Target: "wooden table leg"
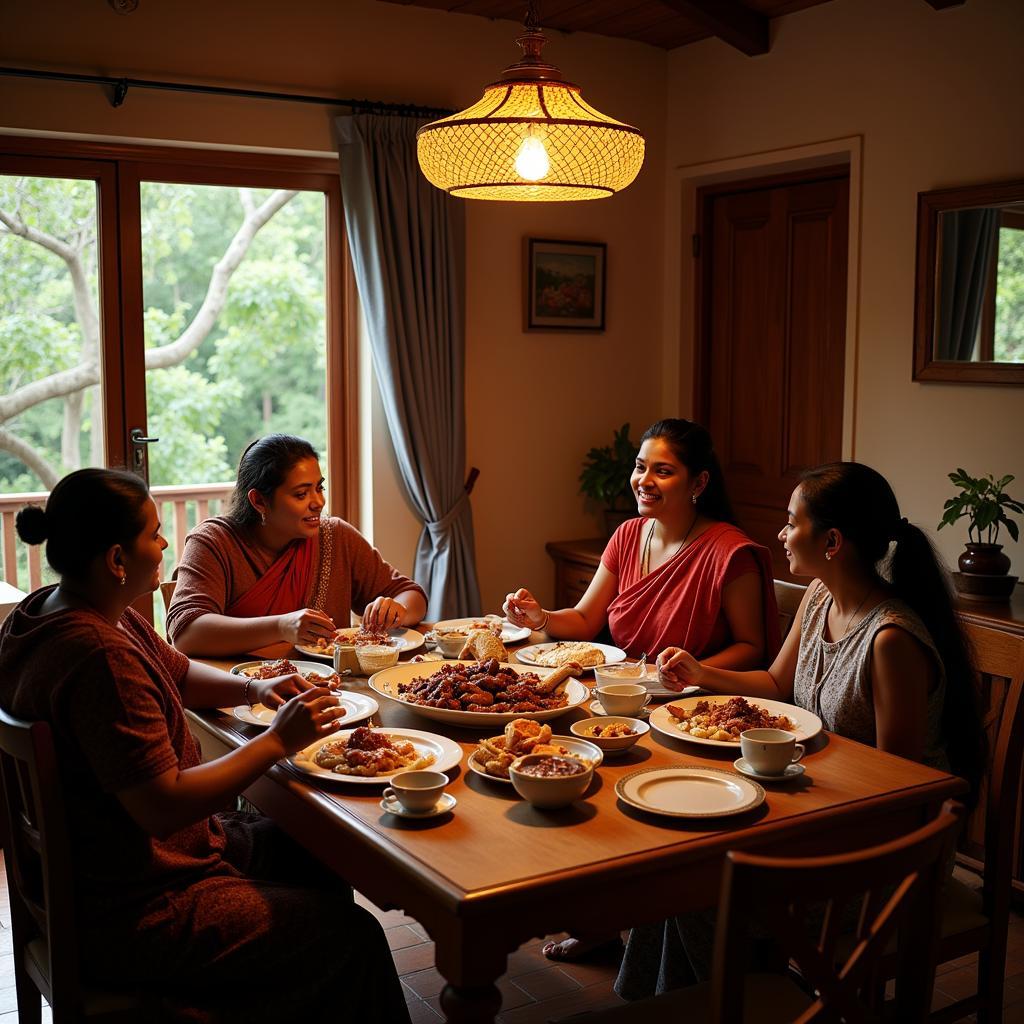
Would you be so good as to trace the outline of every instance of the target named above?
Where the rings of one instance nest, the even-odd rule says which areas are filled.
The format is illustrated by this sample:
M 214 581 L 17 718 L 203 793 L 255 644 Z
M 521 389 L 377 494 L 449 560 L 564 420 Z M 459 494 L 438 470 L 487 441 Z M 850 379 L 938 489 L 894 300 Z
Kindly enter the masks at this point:
M 446 984 L 440 995 L 440 1003 L 449 1024 L 493 1024 L 501 1005 L 501 995 L 496 985 L 468 987 Z

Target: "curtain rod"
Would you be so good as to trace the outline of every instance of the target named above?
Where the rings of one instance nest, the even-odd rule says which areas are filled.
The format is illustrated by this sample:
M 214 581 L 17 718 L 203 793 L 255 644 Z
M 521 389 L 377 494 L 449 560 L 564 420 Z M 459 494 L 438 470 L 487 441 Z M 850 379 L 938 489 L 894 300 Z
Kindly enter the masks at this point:
M 194 84 L 119 77 L 57 72 L 0 66 L 0 75 L 44 80 L 93 84 L 111 87 L 113 91 L 110 100 L 112 107 L 122 106 L 130 88 L 148 89 L 195 93 L 199 94 L 347 107 L 357 112 L 437 118 L 452 114 L 452 110 L 361 99 L 348 99 Z

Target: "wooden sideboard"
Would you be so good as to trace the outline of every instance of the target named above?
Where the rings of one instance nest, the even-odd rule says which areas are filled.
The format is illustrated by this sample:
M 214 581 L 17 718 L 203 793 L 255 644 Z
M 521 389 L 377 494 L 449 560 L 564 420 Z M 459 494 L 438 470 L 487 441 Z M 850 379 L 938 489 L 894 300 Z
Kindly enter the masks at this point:
M 591 538 L 590 539 L 548 542 L 545 548 L 555 564 L 554 609 L 572 607 L 581 599 L 589 585 L 600 563 L 601 555 L 607 543 L 605 539 Z

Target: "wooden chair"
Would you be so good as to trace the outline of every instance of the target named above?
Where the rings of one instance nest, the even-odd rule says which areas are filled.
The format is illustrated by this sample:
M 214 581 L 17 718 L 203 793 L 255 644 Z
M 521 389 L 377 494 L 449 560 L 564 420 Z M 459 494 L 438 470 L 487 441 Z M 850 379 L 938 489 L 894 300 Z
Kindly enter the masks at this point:
M 936 1024 L 957 1020 L 976 1011 L 979 1024 L 997 1024 L 1001 1021 L 1012 871 L 1015 860 L 1024 751 L 1024 638 L 971 623 L 966 628 L 988 706 L 986 725 L 989 731 L 990 769 L 982 787 L 979 805 L 968 821 L 962 845 L 981 856 L 959 859 L 983 873 L 981 890 L 968 887 L 954 878 L 949 881 L 943 894 L 937 964 L 978 952 L 977 992 L 933 1013 L 929 1019 Z M 892 961 L 888 958 L 882 965 L 884 977 L 892 977 Z M 983 836 L 983 845 L 974 838 L 980 831 Z
M 800 603 L 806 590 L 805 586 L 775 579 L 773 583 L 779 614 L 781 639 L 785 639 L 794 621 Z
M 40 995 L 51 1005 L 54 1024 L 76 1021 L 136 1021 L 156 1018 L 145 1011 L 148 1004 L 135 994 L 95 990 L 82 986 L 79 968 L 78 935 L 73 901 L 72 854 L 68 839 L 62 794 L 50 726 L 43 722 L 29 723 L 17 720 L 0 709 L 0 767 L 5 801 L 6 869 L 11 906 L 13 950 L 19 1021 L 23 1024 L 37 1024 L 41 1019 Z
M 169 608 L 176 586 L 176 580 L 173 579 L 160 583 L 160 590 L 166 612 Z
M 865 1022 L 878 1019 L 870 1008 L 874 985 L 874 967 L 892 934 L 898 933 L 900 968 L 896 989 L 897 1021 L 922 1021 L 928 1014 L 934 977 L 934 940 L 941 883 L 961 820 L 962 808 L 949 802 L 932 822 L 897 841 L 851 853 L 817 858 L 778 858 L 731 852 L 727 856 L 720 894 L 711 982 L 571 1019 L 572 1024 L 648 1024 L 659 1021 L 709 1021 L 713 1024 L 828 1021 Z M 750 922 L 778 941 L 782 952 L 796 964 L 803 978 L 799 986 L 789 975 L 749 973 L 745 950 Z M 855 937 L 848 954 L 836 960 L 847 908 L 861 907 Z M 817 940 L 811 938 L 811 922 L 822 904 L 827 909 Z

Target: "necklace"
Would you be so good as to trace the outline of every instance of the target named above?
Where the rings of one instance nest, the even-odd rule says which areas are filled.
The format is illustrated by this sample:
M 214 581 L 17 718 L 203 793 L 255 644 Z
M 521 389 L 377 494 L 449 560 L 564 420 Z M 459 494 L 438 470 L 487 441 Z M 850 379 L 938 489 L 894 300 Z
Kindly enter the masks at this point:
M 650 552 L 653 535 L 658 521 L 654 520 L 647 536 L 641 558 L 641 577 L 648 575 L 650 570 Z M 670 556 L 661 564 L 665 564 L 673 558 L 682 550 L 694 528 L 699 517 L 699 513 L 695 513 L 694 517 L 686 533 Z
M 842 634 L 836 642 L 843 640 L 849 632 L 853 624 L 856 620 L 858 614 L 876 587 L 872 586 L 862 599 L 848 620 L 845 628 Z M 833 602 L 834 605 L 834 597 Z
M 824 642 L 818 649 L 819 669 L 819 676 L 811 685 L 811 691 L 810 710 L 824 720 L 825 716 L 822 704 L 826 681 L 829 679 L 833 669 L 840 660 L 840 652 L 836 649 L 831 660 L 822 672 L 820 666 L 825 656 Z M 874 592 L 874 584 L 864 596 L 848 620 L 843 633 L 834 643 L 838 645 L 849 633 L 852 626 L 856 620 L 858 614 L 870 595 Z M 825 622 L 822 627 L 820 640 L 824 641 L 824 630 L 827 625 L 827 612 Z

